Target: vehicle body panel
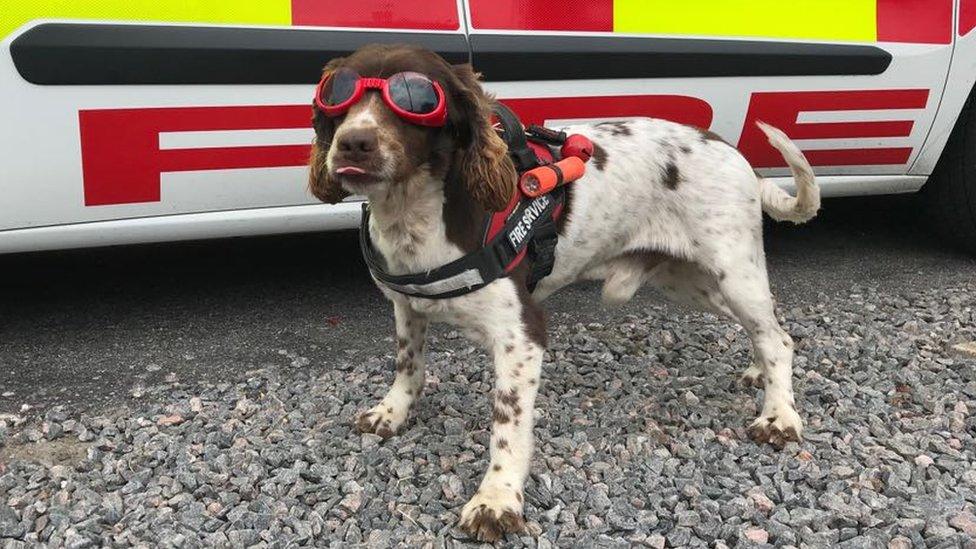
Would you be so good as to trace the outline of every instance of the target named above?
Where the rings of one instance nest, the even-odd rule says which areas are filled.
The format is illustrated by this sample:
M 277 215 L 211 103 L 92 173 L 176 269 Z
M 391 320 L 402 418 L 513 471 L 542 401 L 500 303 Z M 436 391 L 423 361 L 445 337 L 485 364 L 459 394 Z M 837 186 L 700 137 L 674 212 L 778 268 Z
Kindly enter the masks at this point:
M 739 148 L 764 175 L 779 177 L 789 174 L 753 127 L 758 118 L 782 127 L 809 156 L 827 196 L 917 191 L 933 168 L 976 76 L 976 0 L 870 0 L 803 2 L 813 12 L 807 21 L 772 1 L 739 2 L 740 9 L 723 12 L 701 8 L 706 5 L 600 0 L 572 6 L 552 0 L 367 0 L 350 7 L 340 3 L 295 0 L 286 6 L 271 1 L 260 13 L 238 13 L 216 1 L 206 13 L 190 9 L 170 14 L 135 3 L 129 11 L 65 13 L 41 4 L 0 29 L 0 197 L 0 252 L 329 229 L 356 226 L 359 205 L 318 206 L 305 189 L 311 94 L 319 67 L 331 56 L 362 41 L 433 41 L 457 62 L 469 58 L 485 72 L 486 87 L 531 122 L 555 125 L 570 121 L 656 116 L 709 128 Z M 69 40 L 84 24 L 97 33 L 125 24 L 135 31 L 177 27 L 188 42 L 146 54 L 148 67 L 116 72 L 100 66 L 84 71 L 61 69 L 45 51 L 70 51 L 84 65 L 113 50 L 78 51 Z M 272 60 L 235 46 L 229 31 L 289 33 Z M 218 69 L 189 71 L 194 54 L 228 60 Z M 19 68 L 10 45 L 30 35 L 33 59 L 18 50 Z M 315 59 L 317 39 L 338 47 Z M 751 50 L 767 61 L 749 64 Z M 709 61 L 729 50 L 722 64 Z M 688 56 L 667 64 L 675 53 Z
M 957 7 L 958 11 L 955 28 L 957 33 L 953 46 L 953 54 L 938 112 L 924 147 L 909 171 L 912 175 L 930 175 L 941 155 L 963 106 L 976 84 L 976 0 L 962 0 Z

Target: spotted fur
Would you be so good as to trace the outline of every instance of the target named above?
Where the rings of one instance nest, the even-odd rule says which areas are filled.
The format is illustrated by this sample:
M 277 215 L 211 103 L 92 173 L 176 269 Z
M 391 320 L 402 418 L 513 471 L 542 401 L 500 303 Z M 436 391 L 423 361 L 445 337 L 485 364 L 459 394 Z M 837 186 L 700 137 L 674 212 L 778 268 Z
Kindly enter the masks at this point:
M 492 541 L 523 528 L 523 484 L 531 463 L 533 412 L 545 346 L 545 318 L 538 301 L 577 280 L 601 279 L 606 302 L 626 302 L 645 282 L 658 286 L 669 296 L 719 312 L 743 325 L 752 341 L 756 358 L 744 377 L 765 386 L 763 411 L 748 430 L 755 439 L 780 444 L 800 436 L 802 427 L 795 405 L 791 382 L 793 342 L 778 324 L 768 284 L 762 240 L 762 212 L 798 223 L 814 216 L 820 202 L 810 166 L 790 141 L 774 128 L 762 127 L 793 170 L 799 192 L 794 198 L 757 176 L 736 149 L 707 131 L 661 120 L 637 119 L 563 129 L 591 137 L 596 146 L 587 176 L 573 184 L 560 231 L 554 270 L 530 295 L 525 284 L 528 264 L 468 295 L 439 300 L 408 297 L 379 286 L 394 307 L 397 340 L 396 375 L 393 385 L 380 403 L 358 416 L 357 428 L 388 438 L 401 428 L 424 383 L 424 339 L 429 321 L 452 323 L 492 353 L 496 388 L 485 405 L 491 419 L 490 460 L 479 489 L 460 512 L 460 526 L 479 540 Z M 317 139 L 312 157 L 311 189 L 321 198 L 331 200 L 350 192 L 367 196 L 371 210 L 369 237 L 392 274 L 423 272 L 459 258 L 478 247 L 484 214 L 499 205 L 514 179 L 511 163 L 499 155 L 498 145 L 486 131 L 488 95 L 481 90 L 470 67 L 452 67 L 427 50 L 404 46 L 370 46 L 329 67 L 351 66 L 365 76 L 384 76 L 407 69 L 426 73 L 443 85 L 449 97 L 449 124 L 444 128 L 406 127 L 371 93 L 339 120 L 315 116 Z M 377 133 L 378 147 L 368 158 L 349 158 L 331 144 L 363 130 Z M 367 182 L 341 178 L 335 171 L 336 163 L 358 162 L 378 176 Z

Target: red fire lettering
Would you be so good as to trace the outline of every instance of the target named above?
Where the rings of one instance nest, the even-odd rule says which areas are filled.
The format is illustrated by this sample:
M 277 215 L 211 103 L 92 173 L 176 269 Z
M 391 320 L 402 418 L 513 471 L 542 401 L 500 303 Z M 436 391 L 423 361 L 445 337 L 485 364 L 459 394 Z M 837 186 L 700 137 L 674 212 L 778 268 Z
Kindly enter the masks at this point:
M 793 139 L 869 138 L 892 137 L 906 137 L 910 135 L 914 122 L 910 120 L 797 123 L 799 112 L 901 109 L 920 109 L 925 107 L 930 90 L 915 89 L 911 90 L 893 90 L 753 93 L 738 147 L 755 168 L 785 167 L 786 163 L 778 152 L 770 146 L 765 136 L 756 126 L 755 121 L 763 121 L 779 128 Z M 906 164 L 912 151 L 912 147 L 884 147 L 880 148 L 852 148 L 803 151 L 811 165 L 827 166 Z
M 309 105 L 293 106 L 196 107 L 188 108 L 160 108 L 85 110 L 79 112 L 85 202 L 87 206 L 152 202 L 160 201 L 160 174 L 165 172 L 294 166 L 303 165 L 308 159 L 308 145 L 284 145 L 160 150 L 159 133 L 164 132 L 219 130 L 247 130 L 309 127 L 311 114 Z
M 285 145 L 160 149 L 159 133 L 174 132 L 305 128 L 309 126 L 311 113 L 309 105 L 281 105 L 274 106 L 195 107 L 82 110 L 79 115 L 85 202 L 86 206 L 156 202 L 161 198 L 160 177 L 165 172 L 296 166 L 306 164 L 309 145 Z M 701 99 L 679 96 L 640 95 L 642 96 L 515 99 L 504 101 L 522 117 L 525 123 L 540 123 L 547 119 L 602 118 L 633 116 L 654 116 L 706 127 L 711 123 L 711 107 Z

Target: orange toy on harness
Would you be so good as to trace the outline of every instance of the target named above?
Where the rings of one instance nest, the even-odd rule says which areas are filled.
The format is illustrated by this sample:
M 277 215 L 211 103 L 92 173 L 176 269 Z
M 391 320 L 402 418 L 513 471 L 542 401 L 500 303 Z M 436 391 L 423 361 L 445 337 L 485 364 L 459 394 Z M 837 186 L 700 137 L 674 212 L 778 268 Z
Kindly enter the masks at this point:
M 578 180 L 585 174 L 585 163 L 592 156 L 593 148 L 592 142 L 584 136 L 578 134 L 568 135 L 564 132 L 533 125 L 527 128 L 526 132 L 530 137 L 548 144 L 559 145 L 561 160 L 551 163 L 544 164 L 523 173 L 520 178 L 519 185 L 522 192 L 526 196 L 534 198 L 547 193 L 562 185 Z
M 564 184 L 577 180 L 585 174 L 585 163 L 577 156 L 568 156 L 557 162 L 537 167 L 522 174 L 519 183 L 521 190 L 525 195 L 533 198 L 547 193 Z

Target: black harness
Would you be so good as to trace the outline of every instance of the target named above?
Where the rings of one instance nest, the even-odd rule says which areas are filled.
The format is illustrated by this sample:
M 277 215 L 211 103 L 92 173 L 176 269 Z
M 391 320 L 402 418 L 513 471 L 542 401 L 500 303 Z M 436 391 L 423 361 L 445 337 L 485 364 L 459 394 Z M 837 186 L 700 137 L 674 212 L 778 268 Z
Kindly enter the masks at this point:
M 373 277 L 390 289 L 409 296 L 436 299 L 457 297 L 478 290 L 495 280 L 506 276 L 526 259 L 530 260 L 531 270 L 527 281 L 530 292 L 539 281 L 551 273 L 555 260 L 555 249 L 558 238 L 556 222 L 562 212 L 566 198 L 566 187 L 561 186 L 546 194 L 533 198 L 523 195 L 516 184 L 516 194 L 505 211 L 485 215 L 482 247 L 450 263 L 426 272 L 398 275 L 387 273 L 383 259 L 375 250 L 369 237 L 369 206 L 364 202 L 360 233 L 360 244 L 363 257 Z M 521 174 L 550 161 L 554 154 L 547 141 L 537 135 L 539 130 L 528 135 L 515 114 L 502 104 L 495 103 L 494 112 L 501 126 L 501 133 L 517 171 Z

